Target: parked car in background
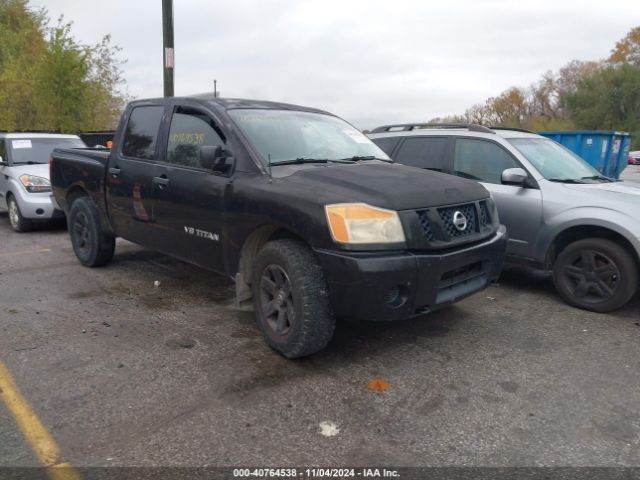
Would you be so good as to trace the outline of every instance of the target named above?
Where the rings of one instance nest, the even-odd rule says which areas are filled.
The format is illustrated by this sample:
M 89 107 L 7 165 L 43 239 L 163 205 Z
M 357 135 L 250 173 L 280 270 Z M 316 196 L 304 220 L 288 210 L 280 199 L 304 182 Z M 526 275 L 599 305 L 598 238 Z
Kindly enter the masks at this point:
M 364 135 L 340 118 L 321 110 L 272 102 L 217 98 L 211 95 L 133 101 L 123 114 L 110 151 L 57 149 L 52 153 L 51 176 L 56 202 L 67 212 L 71 244 L 80 263 L 91 268 L 106 264 L 112 259 L 117 236 L 234 278 L 237 302 L 253 299 L 255 318 L 269 346 L 292 359 L 320 351 L 332 338 L 336 316 L 388 321 L 416 316 L 441 308 L 487 287 L 499 274 L 506 245 L 506 234 L 487 190 L 475 182 L 395 164 Z
M 629 152 L 628 158 L 629 160 L 629 164 L 632 165 L 640 165 L 640 151 L 631 151 L 633 152 Z
M 77 135 L 70 135 L 39 133 L 0 133 L 0 210 L 7 210 L 11 227 L 18 232 L 24 232 L 30 230 L 34 222 L 43 222 L 58 218 L 65 218 L 61 210 L 54 207 L 51 201 L 51 187 L 49 179 L 49 160 L 52 150 L 57 147 L 70 148 L 83 148 L 87 146 Z
M 369 137 L 398 163 L 445 173 L 481 182 L 493 195 L 501 220 L 507 227 L 509 235 L 507 261 L 551 271 L 556 288 L 565 301 L 577 307 L 598 312 L 607 312 L 625 305 L 637 291 L 640 250 L 640 188 L 629 182 L 616 181 L 605 177 L 579 157 L 554 141 L 531 132 L 513 129 L 489 128 L 478 125 L 446 125 L 413 124 L 383 126 L 373 130 Z

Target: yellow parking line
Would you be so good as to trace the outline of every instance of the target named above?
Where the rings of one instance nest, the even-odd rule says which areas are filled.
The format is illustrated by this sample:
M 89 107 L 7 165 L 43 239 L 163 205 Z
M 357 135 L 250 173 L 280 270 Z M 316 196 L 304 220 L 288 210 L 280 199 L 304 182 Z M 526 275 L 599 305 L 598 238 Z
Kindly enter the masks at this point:
M 40 461 L 47 469 L 47 473 L 52 480 L 77 480 L 81 478 L 78 472 L 69 464 L 60 462 L 60 451 L 54 440 L 20 392 L 6 366 L 0 360 L 0 396 L 13 416 L 23 435 Z
M 10 256 L 21 255 L 37 253 L 46 253 L 51 252 L 51 249 L 43 248 L 44 249 L 39 249 L 24 251 L 12 252 L 4 253 L 0 253 L 0 257 L 5 256 Z

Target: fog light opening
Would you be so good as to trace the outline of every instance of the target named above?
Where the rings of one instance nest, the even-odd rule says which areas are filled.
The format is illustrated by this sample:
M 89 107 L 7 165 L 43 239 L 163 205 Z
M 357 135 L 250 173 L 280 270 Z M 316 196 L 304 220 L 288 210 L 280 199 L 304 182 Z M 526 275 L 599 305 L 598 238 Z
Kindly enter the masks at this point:
M 384 298 L 385 304 L 390 308 L 398 308 L 403 306 L 407 302 L 408 296 L 408 289 L 406 285 L 397 285 L 388 290 Z
M 43 215 L 45 213 L 43 209 L 37 209 L 36 212 L 37 215 Z

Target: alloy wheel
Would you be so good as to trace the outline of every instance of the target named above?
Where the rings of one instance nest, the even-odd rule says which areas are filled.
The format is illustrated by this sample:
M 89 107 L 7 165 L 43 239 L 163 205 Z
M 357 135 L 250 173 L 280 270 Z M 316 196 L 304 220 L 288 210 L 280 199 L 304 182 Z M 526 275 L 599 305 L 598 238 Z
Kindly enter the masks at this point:
M 619 283 L 620 272 L 614 261 L 602 252 L 595 250 L 583 250 L 576 253 L 573 259 L 567 264 L 562 272 L 563 279 L 572 295 L 581 301 L 589 303 L 598 303 L 610 299 L 614 294 Z
M 81 253 L 86 254 L 91 250 L 91 233 L 89 227 L 89 220 L 87 216 L 84 212 L 79 212 L 75 217 L 73 226 L 73 230 L 77 248 L 79 249 Z
M 295 319 L 295 312 L 290 279 L 284 269 L 277 265 L 272 265 L 267 266 L 264 270 L 260 282 L 260 297 L 262 309 L 262 315 L 265 320 L 268 327 L 276 334 L 282 336 L 286 335 L 291 329 Z
M 12 226 L 15 230 L 18 226 L 20 221 L 18 208 L 16 203 L 14 199 L 9 202 L 9 219 Z

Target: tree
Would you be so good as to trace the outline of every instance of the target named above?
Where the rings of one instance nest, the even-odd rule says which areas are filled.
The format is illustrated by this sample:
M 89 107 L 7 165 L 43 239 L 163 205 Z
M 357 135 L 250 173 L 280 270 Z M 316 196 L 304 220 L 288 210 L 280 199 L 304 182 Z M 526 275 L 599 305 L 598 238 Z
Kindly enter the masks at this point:
M 529 101 L 524 90 L 516 87 L 511 87 L 496 97 L 489 98 L 486 103 L 486 108 L 488 112 L 488 118 L 490 123 L 497 126 L 522 127 L 529 116 L 530 110 Z
M 117 57 L 119 49 L 111 45 L 109 35 L 96 45 L 82 45 L 74 39 L 71 32 L 72 25 L 61 18 L 55 27 L 49 27 L 45 10 L 31 11 L 26 0 L 0 0 L 0 129 L 13 130 L 43 129 L 65 132 L 75 132 L 83 130 L 98 130 L 114 126 L 126 96 L 119 90 L 123 83 Z
M 39 58 L 44 47 L 43 33 L 45 28 L 46 19 L 43 11 L 32 11 L 27 8 L 25 0 L 0 0 L 0 128 L 9 130 L 32 124 L 36 120 L 37 110 L 32 101 L 34 89 L 37 65 L 35 60 Z
M 630 64 L 621 64 L 619 65 L 610 65 L 587 77 L 580 81 L 576 90 L 567 96 L 567 101 L 571 117 L 578 128 L 589 129 L 597 129 L 620 130 L 640 133 L 640 67 Z
M 614 49 L 613 49 L 609 58 L 609 62 L 614 63 L 628 63 L 640 66 L 640 25 L 630 30 L 628 34 L 622 39 L 616 43 Z

